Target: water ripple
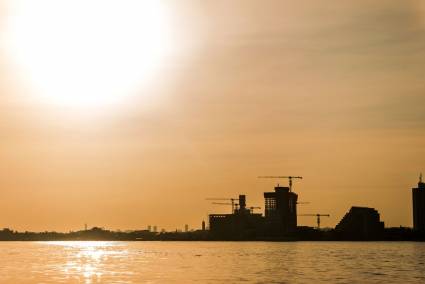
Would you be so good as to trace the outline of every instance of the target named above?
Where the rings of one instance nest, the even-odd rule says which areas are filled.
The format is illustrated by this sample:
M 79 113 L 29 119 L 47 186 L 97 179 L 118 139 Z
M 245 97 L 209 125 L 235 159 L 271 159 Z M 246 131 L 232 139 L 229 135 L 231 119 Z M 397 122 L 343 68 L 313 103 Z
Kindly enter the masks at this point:
M 299 242 L 283 243 L 249 242 L 238 243 L 234 242 L 5 242 L 0 244 L 0 283 L 143 283 L 286 283 L 425 283 L 425 271 L 423 267 L 425 256 L 425 243 L 372 242 L 366 243 L 338 242 Z

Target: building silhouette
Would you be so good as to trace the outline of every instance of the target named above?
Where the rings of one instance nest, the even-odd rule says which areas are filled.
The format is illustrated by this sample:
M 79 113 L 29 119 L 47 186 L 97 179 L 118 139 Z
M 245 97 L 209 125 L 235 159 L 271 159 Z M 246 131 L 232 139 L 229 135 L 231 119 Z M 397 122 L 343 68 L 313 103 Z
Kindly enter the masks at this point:
M 339 223 L 335 228 L 335 230 L 341 238 L 346 239 L 358 240 L 379 239 L 383 233 L 384 227 L 384 223 L 380 221 L 380 215 L 377 210 L 373 208 L 363 207 L 351 207 L 350 211 L 343 217 Z
M 255 238 L 262 235 L 264 222 L 262 214 L 253 213 L 250 209 L 246 208 L 246 195 L 239 195 L 239 202 L 234 210 L 231 214 L 209 214 L 209 220 L 210 232 L 215 238 L 224 239 L 248 239 Z
M 297 228 L 297 203 L 298 195 L 291 191 L 289 187 L 282 187 L 278 185 L 275 188 L 275 192 L 264 192 L 265 204 L 265 228 L 267 235 L 274 236 L 284 235 L 290 233 L 295 232 Z
M 425 184 L 422 180 L 422 174 L 421 174 L 419 179 L 418 186 L 417 188 L 413 188 L 412 190 L 413 212 L 413 227 L 415 231 L 424 232 L 425 232 Z
M 217 238 L 230 239 L 249 239 L 261 237 L 280 237 L 297 232 L 297 203 L 298 195 L 291 191 L 289 187 L 276 186 L 274 192 L 264 192 L 265 204 L 265 215 L 253 213 L 253 209 L 258 207 L 246 207 L 246 195 L 239 195 L 239 201 L 236 205 L 231 214 L 209 214 L 209 220 L 210 230 L 211 234 Z

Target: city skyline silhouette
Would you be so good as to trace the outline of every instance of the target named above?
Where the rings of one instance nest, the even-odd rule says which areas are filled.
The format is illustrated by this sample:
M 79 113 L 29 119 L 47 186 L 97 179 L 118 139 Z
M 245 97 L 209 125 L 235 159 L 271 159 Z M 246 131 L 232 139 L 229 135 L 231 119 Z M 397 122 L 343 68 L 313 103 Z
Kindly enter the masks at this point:
M 294 182 L 301 202 L 310 202 L 297 207 L 300 214 L 328 213 L 323 225 L 334 227 L 351 206 L 377 208 L 388 226 L 413 227 L 411 191 L 420 172 L 425 170 L 425 118 L 423 110 L 425 85 L 423 80 L 425 12 L 420 1 L 405 2 L 395 1 L 381 5 L 365 0 L 353 2 L 270 1 L 233 1 L 229 3 L 210 1 L 128 1 L 124 3 L 91 1 L 82 10 L 80 1 L 6 1 L 0 1 L 0 134 L 0 227 L 11 227 L 20 231 L 59 231 L 80 230 L 86 223 L 106 228 L 137 230 L 151 224 L 169 230 L 187 224 L 194 229 L 210 213 L 226 213 L 229 208 L 213 206 L 204 198 L 248 195 L 252 206 L 263 206 L 263 193 L 271 190 L 278 181 L 257 179 L 261 175 L 297 174 L 306 178 Z M 316 227 L 316 219 L 304 217 L 298 221 L 303 225 Z

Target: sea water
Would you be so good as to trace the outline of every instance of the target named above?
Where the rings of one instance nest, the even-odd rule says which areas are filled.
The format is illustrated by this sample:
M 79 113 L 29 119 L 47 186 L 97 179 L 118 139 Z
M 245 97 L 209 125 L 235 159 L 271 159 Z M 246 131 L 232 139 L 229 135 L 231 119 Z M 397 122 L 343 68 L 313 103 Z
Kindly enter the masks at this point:
M 425 243 L 405 242 L 0 242 L 0 283 L 228 283 L 396 283 L 425 283 Z

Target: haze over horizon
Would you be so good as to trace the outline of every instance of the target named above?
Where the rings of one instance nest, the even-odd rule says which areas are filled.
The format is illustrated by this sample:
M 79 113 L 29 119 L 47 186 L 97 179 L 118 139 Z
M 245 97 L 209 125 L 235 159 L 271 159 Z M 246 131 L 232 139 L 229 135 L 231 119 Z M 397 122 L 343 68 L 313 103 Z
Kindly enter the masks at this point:
M 142 229 L 150 225 L 171 230 L 184 227 L 199 228 L 209 212 L 229 212 L 231 207 L 211 205 L 206 197 L 234 197 L 246 193 L 248 206 L 264 206 L 263 192 L 272 191 L 277 181 L 258 179 L 259 175 L 301 175 L 303 180 L 294 182 L 294 189 L 299 195 L 299 200 L 309 202 L 298 206 L 299 213 L 324 213 L 332 216 L 322 220 L 322 227 L 333 227 L 353 205 L 377 208 L 386 226 L 412 226 L 411 188 L 416 186 L 420 171 L 425 172 L 425 3 L 419 0 L 359 1 L 283 1 L 277 0 L 195 1 L 191 0 L 142 2 L 149 6 L 132 1 L 91 1 L 88 7 L 81 1 L 59 1 L 41 0 L 36 3 L 25 0 L 0 0 L 0 227 L 35 231 L 54 230 L 63 231 L 83 229 L 85 224 L 113 229 Z M 316 225 L 316 218 L 298 217 L 299 225 Z M 144 11 L 156 15 L 141 21 L 138 15 Z

